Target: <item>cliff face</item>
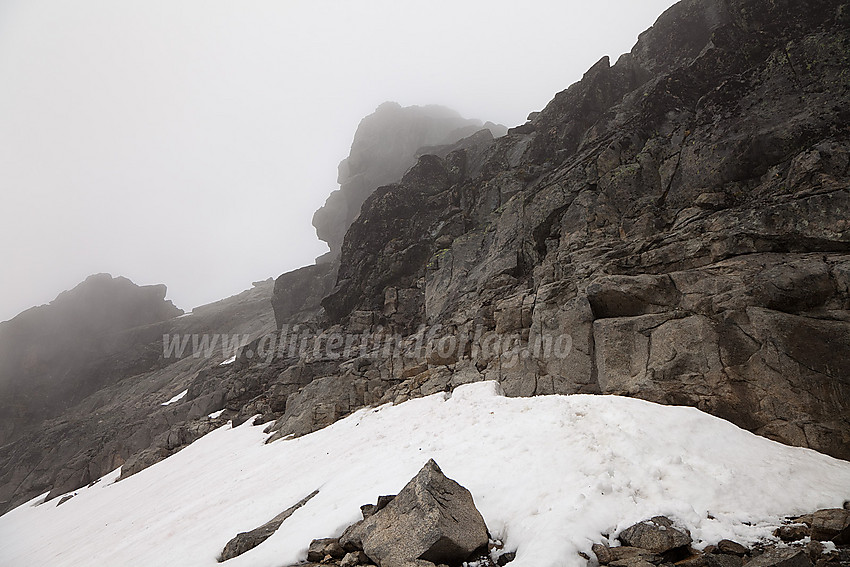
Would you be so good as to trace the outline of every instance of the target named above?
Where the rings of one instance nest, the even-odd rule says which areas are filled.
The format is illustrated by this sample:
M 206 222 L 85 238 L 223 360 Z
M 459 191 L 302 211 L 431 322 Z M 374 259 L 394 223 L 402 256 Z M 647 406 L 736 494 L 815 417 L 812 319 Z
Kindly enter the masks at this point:
M 378 187 L 397 181 L 415 163 L 420 155 L 439 152 L 476 133 L 490 139 L 504 135 L 507 130 L 504 126 L 462 118 L 456 111 L 437 105 L 403 107 L 393 102 L 385 102 L 361 121 L 354 136 L 349 156 L 339 164 L 339 189 L 331 193 L 323 207 L 316 212 L 312 220 L 319 238 L 328 244 L 330 251 L 318 259 L 316 264 L 283 274 L 277 279 L 272 301 L 278 326 L 297 320 L 309 319 L 318 307 L 322 298 L 333 289 L 339 266 L 339 257 L 344 237 L 348 229 L 359 214 L 363 203 Z
M 468 338 L 474 357 L 462 351 L 448 366 L 426 369 L 428 390 L 449 387 L 459 379 L 498 379 L 510 395 L 587 392 L 624 394 L 670 404 L 692 405 L 772 438 L 850 459 L 850 225 L 850 158 L 847 5 L 836 1 L 791 2 L 685 0 L 668 10 L 613 67 L 604 57 L 576 84 L 558 95 L 531 121 L 498 140 L 442 157 L 423 156 L 398 184 L 377 190 L 364 204 L 343 245 L 338 286 L 323 302 L 331 323 L 357 320 L 409 331 L 420 324 L 443 325 L 444 332 Z M 517 333 L 522 346 L 568 332 L 572 350 L 563 358 L 533 352 L 508 369 L 500 356 L 481 357 L 489 333 Z M 414 376 L 407 390 L 419 394 Z

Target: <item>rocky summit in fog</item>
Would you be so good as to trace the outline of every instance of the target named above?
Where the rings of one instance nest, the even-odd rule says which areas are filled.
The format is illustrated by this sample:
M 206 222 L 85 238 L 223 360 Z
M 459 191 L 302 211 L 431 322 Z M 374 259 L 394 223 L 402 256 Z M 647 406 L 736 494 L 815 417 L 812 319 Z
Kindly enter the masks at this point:
M 133 330 L 184 314 L 165 298 L 166 286 L 137 286 L 128 279 L 105 274 L 91 276 L 72 290 L 62 293 L 49 304 L 27 310 L 11 320 L 0 324 L 0 446 L 16 438 L 45 419 L 59 415 L 89 395 L 121 378 L 147 368 L 161 354 L 161 348 L 145 349 L 139 343 L 139 334 Z
M 429 146 L 452 144 L 485 128 L 495 137 L 503 136 L 507 130 L 504 126 L 462 118 L 456 111 L 437 105 L 403 107 L 394 102 L 385 102 L 361 121 L 354 136 L 349 156 L 340 163 L 338 168 L 340 189 L 331 193 L 326 202 L 314 215 L 313 221 L 318 237 L 329 245 L 330 251 L 324 262 L 339 255 L 347 229 L 360 213 L 361 205 L 376 188 L 397 181 L 416 161 L 418 156 L 429 151 Z
M 442 107 L 405 108 L 386 102 L 359 125 L 349 157 L 340 164 L 340 187 L 312 220 L 331 251 L 317 262 L 232 298 L 177 319 L 161 288 L 138 288 L 126 281 L 96 276 L 46 307 L 28 311 L 0 328 L 6 391 L 21 392 L 33 383 L 56 392 L 3 405 L 4 450 L 0 456 L 0 497 L 6 509 L 46 491 L 53 497 L 86 485 L 121 464 L 123 479 L 172 454 L 229 419 L 237 425 L 256 415 L 273 439 L 310 434 L 364 407 L 401 402 L 484 380 L 497 381 L 509 397 L 584 393 L 629 396 L 669 405 L 691 406 L 775 441 L 850 460 L 850 28 L 850 4 L 839 1 L 683 0 L 664 13 L 614 65 L 606 56 L 525 123 L 507 131 L 465 119 Z M 221 353 L 195 357 L 191 342 L 182 355 L 166 356 L 164 341 L 205 334 L 246 337 L 232 363 Z M 688 546 L 689 535 L 661 551 L 650 541 L 670 520 L 655 518 L 619 536 L 639 560 Z M 361 525 L 358 545 L 313 554 L 351 565 L 367 562 L 374 518 Z M 729 542 L 697 561 L 738 565 L 745 554 Z M 257 545 L 277 529 L 262 525 L 260 536 L 235 539 L 230 552 Z M 807 566 L 821 551 L 789 554 Z M 616 563 L 606 546 L 599 546 L 600 563 Z M 20 421 L 43 422 L 38 431 L 21 430 Z M 116 293 L 86 293 L 97 285 Z M 391 548 L 374 554 L 396 558 Z

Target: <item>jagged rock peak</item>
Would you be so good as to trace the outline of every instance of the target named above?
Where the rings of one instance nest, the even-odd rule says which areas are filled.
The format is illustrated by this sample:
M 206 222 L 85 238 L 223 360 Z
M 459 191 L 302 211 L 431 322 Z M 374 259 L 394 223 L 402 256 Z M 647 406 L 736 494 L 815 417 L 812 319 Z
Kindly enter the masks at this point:
M 12 333 L 19 331 L 54 334 L 72 331 L 89 335 L 127 329 L 168 319 L 185 313 L 166 298 L 167 288 L 164 284 L 139 286 L 127 278 L 106 273 L 92 274 L 72 289 L 62 292 L 48 304 L 28 309 L 0 326 L 1 332 Z
M 165 285 L 138 286 L 128 279 L 102 273 L 93 275 L 72 289 L 61 293 L 51 303 L 26 310 L 11 320 L 0 323 L 0 416 L 0 443 L 4 443 L 20 434 L 23 428 L 55 414 L 106 383 L 117 370 L 99 373 L 92 369 L 96 360 L 115 355 L 123 332 L 180 316 L 184 312 L 165 299 L 167 289 Z
M 398 180 L 414 164 L 422 148 L 452 144 L 483 129 L 488 129 L 494 137 L 503 136 L 507 131 L 504 126 L 464 118 L 454 110 L 438 105 L 414 106 L 403 107 L 395 102 L 385 102 L 361 121 L 356 131 L 349 156 L 339 164 L 338 173 L 339 190 L 333 192 L 322 207 L 314 214 L 313 221 L 319 238 L 329 244 L 331 258 L 338 255 L 347 229 L 358 215 L 363 202 L 378 187 Z

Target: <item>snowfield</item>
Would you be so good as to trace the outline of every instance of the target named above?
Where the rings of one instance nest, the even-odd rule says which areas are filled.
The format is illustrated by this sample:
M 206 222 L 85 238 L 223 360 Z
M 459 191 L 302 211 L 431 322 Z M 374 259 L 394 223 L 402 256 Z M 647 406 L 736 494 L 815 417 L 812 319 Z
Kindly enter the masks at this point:
M 699 547 L 726 538 L 746 543 L 767 537 L 783 516 L 839 506 L 850 496 L 850 464 L 806 449 L 788 447 L 754 435 L 692 408 L 662 406 L 630 398 L 588 395 L 505 398 L 496 383 L 486 382 L 459 387 L 452 395 L 439 394 L 393 406 L 364 409 L 327 428 L 302 438 L 282 440 L 266 445 L 262 426 L 222 427 L 158 464 L 118 483 L 116 471 L 57 507 L 58 499 L 42 504 L 42 496 L 0 517 L 0 566 L 213 566 L 224 545 L 238 533 L 256 528 L 318 488 L 319 493 L 289 518 L 273 536 L 253 550 L 226 563 L 233 567 L 283 567 L 303 561 L 311 539 L 335 536 L 360 517 L 360 504 L 373 503 L 380 494 L 395 494 L 433 457 L 446 475 L 469 489 L 493 536 L 518 553 L 511 567 L 585 566 L 578 552 L 590 553 L 590 545 L 652 515 L 664 514 L 690 530 Z

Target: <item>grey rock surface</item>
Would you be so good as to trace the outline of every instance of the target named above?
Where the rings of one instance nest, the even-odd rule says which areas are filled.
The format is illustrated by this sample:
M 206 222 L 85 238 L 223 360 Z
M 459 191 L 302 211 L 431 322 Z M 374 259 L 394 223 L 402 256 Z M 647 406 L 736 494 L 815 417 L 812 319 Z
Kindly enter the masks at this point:
M 657 516 L 648 520 L 640 522 L 622 531 L 618 536 L 623 545 L 644 549 L 656 554 L 662 554 L 669 551 L 687 546 L 692 542 L 690 534 L 675 527 L 670 519 L 663 516 Z
M 167 288 L 163 285 L 137 286 L 127 278 L 96 273 L 71 290 L 62 293 L 48 304 L 27 310 L 10 320 L 0 323 L 0 446 L 15 440 L 36 428 L 43 421 L 57 416 L 89 395 L 128 376 L 149 370 L 156 365 L 158 351 L 150 351 L 137 343 L 144 328 L 181 315 L 183 311 L 165 299 Z
M 219 562 L 223 562 L 238 556 L 258 546 L 272 535 L 282 524 L 286 520 L 297 510 L 303 506 L 319 492 L 316 490 L 292 506 L 288 508 L 268 522 L 259 527 L 249 531 L 238 534 L 226 544 L 219 558 Z M 324 557 L 324 554 L 319 560 Z
M 778 3 L 761 0 L 708 1 L 684 0 L 667 11 L 614 66 L 604 57 L 577 83 L 559 94 L 527 125 L 478 148 L 425 156 L 395 185 L 379 189 L 366 199 L 343 244 L 337 285 L 322 302 L 329 324 L 365 324 L 409 335 L 422 325 L 465 339 L 467 347 L 445 356 L 425 356 L 426 369 L 391 387 L 385 400 L 397 401 L 454 386 L 455 380 L 498 379 L 508 395 L 603 393 L 633 396 L 660 403 L 691 405 L 772 439 L 850 459 L 850 225 L 850 141 L 846 128 L 850 91 L 845 63 L 848 34 L 837 1 Z M 492 338 L 514 339 L 529 355 L 518 360 L 484 348 Z M 561 337 L 567 347 L 563 357 L 535 349 L 535 345 Z
M 349 528 L 339 540 L 342 545 L 362 549 L 368 557 L 381 567 L 399 567 L 426 561 L 435 564 L 459 564 L 467 559 L 472 552 L 488 545 L 488 532 L 483 519 L 474 504 L 472 496 L 465 488 L 445 476 L 434 461 L 430 460 L 410 482 L 381 510 Z
M 747 565 L 751 567 L 812 567 L 813 564 L 804 550 L 797 548 L 779 548 L 770 550 L 748 562 Z
M 369 404 L 396 403 L 485 379 L 497 380 L 509 396 L 602 392 L 695 407 L 771 439 L 850 460 L 850 136 L 847 4 L 832 0 L 683 0 L 665 12 L 613 66 L 606 56 L 523 125 L 500 138 L 482 130 L 461 133 L 452 143 L 414 151 L 409 163 L 376 166 L 394 177 L 375 182 L 368 161 L 384 159 L 380 145 L 360 144 L 340 171 L 358 206 L 329 207 L 317 218 L 340 255 L 279 279 L 275 299 L 278 332 L 270 308 L 271 282 L 183 317 L 145 324 L 115 335 L 118 354 L 90 374 L 117 368 L 123 379 L 92 391 L 43 425 L 39 436 L 23 435 L 0 450 L 0 512 L 41 492 L 62 495 L 121 465 L 129 475 L 170 454 L 212 428 L 258 415 L 276 437 L 307 434 Z M 233 364 L 219 367 L 222 358 L 161 360 L 163 333 L 238 333 L 251 340 Z M 269 347 L 289 340 L 295 332 L 312 346 L 267 357 Z M 355 338 L 350 347 L 331 355 L 326 348 L 336 337 Z M 172 406 L 159 405 L 186 388 L 187 397 Z M 350 222 L 344 238 L 333 230 Z M 224 409 L 215 421 L 206 415 Z
M 339 190 L 333 192 L 323 207 L 316 212 L 313 219 L 319 238 L 329 244 L 331 257 L 338 256 L 347 230 L 360 211 L 361 205 L 376 188 L 397 181 L 415 162 L 420 150 L 429 153 L 435 149 L 429 147 L 453 144 L 479 130 L 487 129 L 495 136 L 505 135 L 506 128 L 472 119 L 465 119 L 451 109 L 436 105 L 403 107 L 393 102 L 385 102 L 361 121 L 355 133 L 349 156 L 339 164 Z
M 850 510 L 837 508 L 820 510 L 814 513 L 811 528 L 811 540 L 832 541 L 837 544 L 841 544 L 845 545 L 850 544 Z
M 60 416 L 44 421 L 37 431 L 32 431 L 5 445 L 0 453 L 0 513 L 41 493 L 49 492 L 49 499 L 84 486 L 121 466 L 123 476 L 127 476 L 172 454 L 209 431 L 225 424 L 237 410 L 213 420 L 207 415 L 227 407 L 240 408 L 264 388 L 263 373 L 248 371 L 238 379 L 233 378 L 245 361 L 219 366 L 226 357 L 221 338 L 249 340 L 271 333 L 275 326 L 270 301 L 273 281 L 256 282 L 253 288 L 233 297 L 195 309 L 191 314 L 133 328 L 127 332 L 127 347 L 117 350 L 122 360 L 141 356 L 145 365 L 127 365 L 128 373 L 95 391 L 67 409 Z M 186 346 L 181 354 L 174 350 L 166 356 L 162 335 L 179 338 Z M 114 358 L 91 360 L 94 373 L 114 370 Z M 217 342 L 208 349 L 199 349 L 197 359 L 193 354 L 193 336 L 200 340 L 204 335 Z M 174 395 L 188 388 L 188 394 L 177 403 L 163 406 Z

